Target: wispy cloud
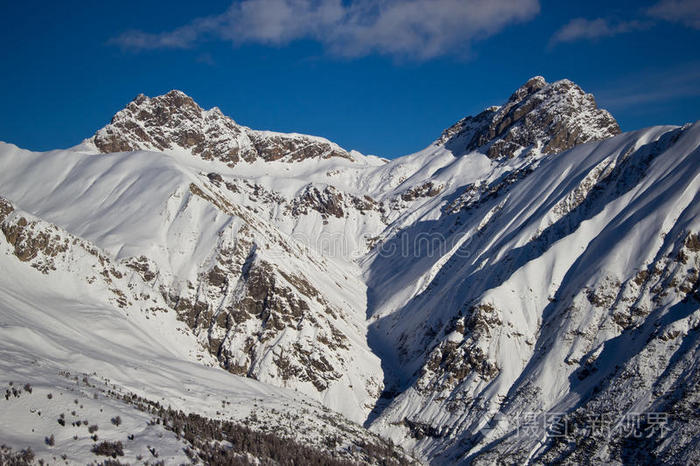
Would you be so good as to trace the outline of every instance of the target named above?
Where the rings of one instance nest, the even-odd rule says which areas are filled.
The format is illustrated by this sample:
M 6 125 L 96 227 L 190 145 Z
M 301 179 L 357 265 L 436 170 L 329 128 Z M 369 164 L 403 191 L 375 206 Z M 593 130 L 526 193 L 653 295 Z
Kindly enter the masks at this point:
M 634 15 L 642 18 L 623 21 L 614 21 L 608 18 L 587 19 L 583 18 L 575 18 L 554 33 L 548 46 L 552 47 L 559 43 L 572 42 L 583 40 L 594 40 L 614 36 L 625 33 L 642 30 L 652 27 L 657 20 L 662 20 L 680 23 L 693 28 L 700 29 L 700 0 L 661 0 L 647 9 L 639 11 Z
M 678 22 L 700 30 L 700 0 L 662 0 L 647 10 L 647 14 L 652 17 L 674 22 Z
M 299 39 L 311 39 L 322 43 L 332 54 L 347 57 L 358 57 L 375 53 L 385 55 L 423 60 L 450 54 L 462 54 L 468 52 L 471 43 L 494 35 L 510 24 L 530 20 L 540 12 L 539 0 L 356 0 L 349 2 L 338 0 L 243 0 L 232 4 L 226 12 L 215 16 L 199 18 L 174 30 L 156 33 L 140 31 L 128 31 L 111 40 L 112 44 L 134 51 L 168 48 L 190 48 L 203 41 L 212 40 L 225 40 L 235 44 L 254 43 L 280 45 Z
M 691 63 L 683 66 L 661 71 L 650 71 L 642 72 L 615 83 L 611 83 L 610 87 L 594 92 L 600 105 L 611 110 L 622 110 L 641 107 L 650 104 L 662 103 L 685 98 L 695 98 L 700 96 L 700 63 Z
M 577 18 L 573 19 L 555 33 L 550 41 L 550 47 L 559 43 L 579 41 L 580 40 L 594 40 L 602 38 L 609 37 L 633 31 L 645 29 L 650 26 L 648 24 L 634 20 L 629 21 L 613 22 L 609 19 L 601 18 L 594 19 Z

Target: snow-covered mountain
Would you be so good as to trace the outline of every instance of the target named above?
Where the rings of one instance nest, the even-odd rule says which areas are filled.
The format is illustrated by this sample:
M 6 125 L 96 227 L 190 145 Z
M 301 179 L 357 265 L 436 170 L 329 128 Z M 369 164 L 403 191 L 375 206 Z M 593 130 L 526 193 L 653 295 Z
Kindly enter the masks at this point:
M 0 265 L 0 302 L 4 381 L 72 391 L 58 372 L 87 373 L 116 388 L 109 409 L 121 414 L 153 444 L 156 433 L 120 401 L 128 392 L 212 419 L 223 416 L 261 431 L 267 421 L 279 436 L 292 439 L 298 447 L 327 451 L 337 460 L 372 462 L 412 460 L 392 444 L 398 444 L 418 461 L 437 464 L 464 463 L 639 462 L 661 460 L 689 463 L 700 461 L 698 362 L 700 239 L 700 125 L 660 126 L 622 134 L 615 119 L 574 83 L 531 78 L 503 104 L 459 121 L 422 151 L 390 161 L 344 149 L 323 138 L 255 130 L 239 125 L 216 109 L 204 110 L 179 90 L 152 99 L 140 95 L 92 137 L 68 150 L 37 153 L 0 143 Z M 11 404 L 24 426 L 15 436 L 12 423 L 0 420 L 0 436 L 15 451 L 30 445 L 45 458 L 77 450 L 59 424 L 35 423 L 26 410 L 51 409 L 44 400 Z M 168 444 L 168 459 L 184 462 L 178 436 Z M 606 435 L 590 430 L 604 419 L 614 423 Z M 233 408 L 218 409 L 228 393 L 237 398 Z M 126 453 L 133 460 L 145 449 L 143 440 Z M 83 448 L 72 461 L 96 458 Z M 56 429 L 56 447 L 42 443 Z M 288 421 L 294 410 L 304 412 L 299 421 Z M 631 431 L 625 419 L 639 420 Z

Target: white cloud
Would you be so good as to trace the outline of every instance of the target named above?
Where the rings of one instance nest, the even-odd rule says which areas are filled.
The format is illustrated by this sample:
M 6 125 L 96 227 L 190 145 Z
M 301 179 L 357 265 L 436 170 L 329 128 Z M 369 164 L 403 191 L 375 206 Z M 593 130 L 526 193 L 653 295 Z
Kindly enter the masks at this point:
M 653 17 L 674 22 L 678 22 L 700 30 L 700 0 L 662 0 L 647 10 L 647 14 Z
M 565 42 L 572 42 L 582 40 L 593 40 L 606 37 L 611 37 L 619 34 L 644 29 L 649 26 L 639 21 L 626 21 L 614 23 L 607 19 L 601 18 L 593 19 L 575 18 L 556 32 L 553 36 L 550 42 L 550 46 Z
M 311 39 L 323 43 L 332 54 L 350 57 L 362 56 L 374 53 L 418 59 L 427 59 L 452 53 L 461 54 L 468 50 L 471 43 L 495 34 L 510 24 L 529 20 L 539 12 L 539 0 L 355 0 L 348 3 L 341 0 L 244 0 L 233 4 L 226 12 L 216 16 L 201 18 L 174 30 L 160 33 L 149 33 L 141 31 L 129 31 L 115 38 L 110 42 L 125 49 L 140 50 L 167 48 L 187 48 L 206 40 L 227 40 L 236 44 L 253 43 L 280 45 L 299 39 Z

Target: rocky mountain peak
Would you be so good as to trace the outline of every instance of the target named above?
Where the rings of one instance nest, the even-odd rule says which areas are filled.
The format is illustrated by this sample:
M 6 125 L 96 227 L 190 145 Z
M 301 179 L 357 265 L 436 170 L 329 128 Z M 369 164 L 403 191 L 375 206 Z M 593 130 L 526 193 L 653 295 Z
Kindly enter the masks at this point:
M 153 98 L 140 94 L 114 116 L 109 124 L 98 131 L 89 141 L 102 153 L 122 152 L 140 150 L 166 151 L 171 150 L 183 150 L 206 160 L 218 160 L 233 166 L 241 160 L 251 162 L 259 158 L 264 160 L 297 161 L 318 157 L 342 157 L 353 160 L 345 150 L 327 140 L 319 137 L 258 131 L 239 125 L 232 119 L 226 116 L 216 107 L 205 111 L 191 97 L 179 90 L 172 90 L 167 93 Z
M 547 83 L 544 77 L 540 76 L 536 76 L 531 78 L 524 84 L 513 93 L 509 99 L 509 102 L 517 103 L 521 101 L 525 98 L 535 93 L 545 87 Z
M 593 95 L 584 92 L 577 84 L 565 79 L 548 84 L 541 75 L 530 79 L 513 93 L 505 104 L 499 107 L 491 107 L 477 115 L 464 118 L 445 131 L 436 143 L 444 145 L 455 153 L 464 153 L 479 150 L 493 159 L 504 159 L 535 154 L 548 154 L 561 152 L 581 143 L 609 138 L 621 132 L 619 125 L 609 112 L 598 108 Z

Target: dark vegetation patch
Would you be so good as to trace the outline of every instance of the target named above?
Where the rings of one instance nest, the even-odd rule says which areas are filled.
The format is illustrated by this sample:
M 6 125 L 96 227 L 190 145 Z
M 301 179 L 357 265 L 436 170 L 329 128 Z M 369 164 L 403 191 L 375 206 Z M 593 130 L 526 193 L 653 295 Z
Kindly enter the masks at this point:
M 128 403 L 140 410 L 156 417 L 156 422 L 189 444 L 186 453 L 192 462 L 200 461 L 210 465 L 250 465 L 247 454 L 259 459 L 265 464 L 294 465 L 314 465 L 343 466 L 357 464 L 353 461 L 341 457 L 341 453 L 336 451 L 323 452 L 295 441 L 268 433 L 257 432 L 247 427 L 230 421 L 210 419 L 193 413 L 186 414 L 182 411 L 163 406 L 159 403 L 131 394 L 124 395 L 110 390 L 107 395 Z M 366 463 L 386 465 L 400 465 L 409 464 L 392 445 L 388 444 L 360 441 L 355 443 L 354 449 Z
M 98 444 L 94 445 L 91 451 L 96 455 L 106 456 L 110 456 L 113 458 L 117 458 L 117 456 L 124 456 L 123 445 L 121 441 L 109 442 L 111 441 L 103 441 Z
M 14 451 L 9 447 L 3 444 L 0 448 L 0 464 L 4 466 L 22 466 L 34 464 L 34 460 L 35 456 L 31 448 L 24 449 L 20 451 Z

